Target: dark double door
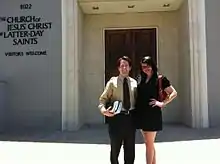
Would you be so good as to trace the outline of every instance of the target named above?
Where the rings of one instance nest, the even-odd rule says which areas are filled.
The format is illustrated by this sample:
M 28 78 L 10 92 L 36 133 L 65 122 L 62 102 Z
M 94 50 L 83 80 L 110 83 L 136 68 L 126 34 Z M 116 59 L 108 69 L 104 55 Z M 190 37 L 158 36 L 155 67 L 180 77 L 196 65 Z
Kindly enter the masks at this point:
M 106 82 L 113 76 L 117 76 L 118 74 L 118 70 L 116 64 L 118 58 L 125 55 L 126 56 L 130 57 L 132 61 L 132 69 L 130 73 L 131 78 L 132 77 L 136 77 L 138 75 L 140 68 L 140 61 L 143 56 L 151 56 L 156 62 L 157 60 L 157 53 L 156 28 L 151 28 L 153 29 L 139 29 L 107 30 L 105 32 L 105 82 Z

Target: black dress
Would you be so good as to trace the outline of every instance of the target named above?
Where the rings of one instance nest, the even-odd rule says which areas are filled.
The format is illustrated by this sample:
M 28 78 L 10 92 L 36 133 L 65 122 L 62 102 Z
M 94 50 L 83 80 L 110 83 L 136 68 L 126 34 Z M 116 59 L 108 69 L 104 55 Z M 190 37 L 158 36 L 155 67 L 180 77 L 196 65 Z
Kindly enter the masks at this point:
M 136 112 L 137 112 L 135 117 L 137 129 L 141 129 L 144 131 L 158 131 L 162 130 L 162 112 L 160 107 L 153 107 L 149 105 L 150 99 L 154 99 L 158 100 L 159 95 L 159 91 L 158 80 L 154 80 L 154 82 L 151 78 L 148 82 L 140 82 L 137 87 L 137 91 L 136 108 Z M 170 86 L 170 82 L 164 75 L 162 78 L 162 89 L 166 88 Z

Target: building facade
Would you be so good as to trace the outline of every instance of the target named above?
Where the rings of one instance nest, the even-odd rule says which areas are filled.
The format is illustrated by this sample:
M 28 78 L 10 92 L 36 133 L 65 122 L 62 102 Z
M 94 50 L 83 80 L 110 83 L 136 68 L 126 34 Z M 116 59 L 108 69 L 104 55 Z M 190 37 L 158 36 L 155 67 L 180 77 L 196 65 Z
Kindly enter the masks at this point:
M 70 131 L 77 130 L 85 124 L 104 124 L 104 119 L 97 108 L 98 99 L 104 88 L 106 82 L 110 76 L 117 74 L 115 60 L 122 55 L 127 55 L 131 57 L 133 62 L 132 76 L 137 76 L 140 58 L 145 55 L 151 55 L 157 62 L 160 72 L 168 77 L 178 92 L 178 98 L 163 111 L 164 123 L 180 123 L 195 128 L 202 128 L 220 126 L 219 96 L 220 90 L 217 84 L 220 84 L 219 64 L 220 58 L 218 54 L 220 46 L 218 46 L 220 35 L 217 30 L 220 25 L 220 20 L 215 20 L 220 2 L 216 0 L 211 1 L 205 0 L 137 0 L 133 1 L 127 0 L 52 0 L 27 1 L 23 0 L 2 0 L 0 7 L 0 82 L 6 93 L 2 97 L 6 98 L 2 111 L 4 118 L 4 129 L 30 129 L 65 130 Z

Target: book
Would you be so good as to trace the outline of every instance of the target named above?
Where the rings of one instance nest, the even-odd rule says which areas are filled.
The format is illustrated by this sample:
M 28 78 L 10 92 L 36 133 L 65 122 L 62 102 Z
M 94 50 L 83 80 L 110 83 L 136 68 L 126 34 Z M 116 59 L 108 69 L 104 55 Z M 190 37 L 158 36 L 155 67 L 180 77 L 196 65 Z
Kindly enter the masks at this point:
M 115 114 L 119 114 L 121 112 L 122 108 L 122 102 L 120 101 L 114 101 L 112 107 L 113 108 L 109 111 Z

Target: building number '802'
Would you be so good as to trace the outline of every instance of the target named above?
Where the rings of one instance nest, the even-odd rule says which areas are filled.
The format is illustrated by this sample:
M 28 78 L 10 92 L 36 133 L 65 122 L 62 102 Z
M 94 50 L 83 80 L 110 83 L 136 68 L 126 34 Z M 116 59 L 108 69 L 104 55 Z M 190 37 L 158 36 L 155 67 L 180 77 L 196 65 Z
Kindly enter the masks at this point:
M 32 4 L 21 4 L 20 7 L 21 10 L 30 9 L 32 8 Z

